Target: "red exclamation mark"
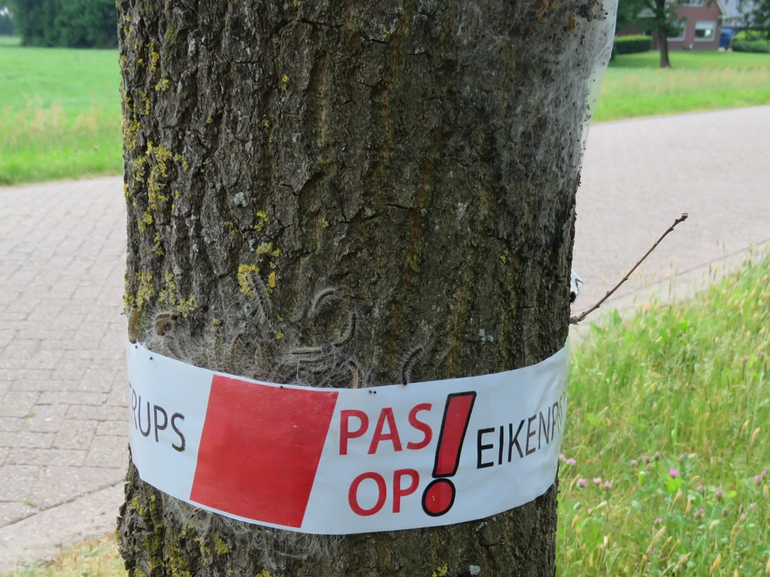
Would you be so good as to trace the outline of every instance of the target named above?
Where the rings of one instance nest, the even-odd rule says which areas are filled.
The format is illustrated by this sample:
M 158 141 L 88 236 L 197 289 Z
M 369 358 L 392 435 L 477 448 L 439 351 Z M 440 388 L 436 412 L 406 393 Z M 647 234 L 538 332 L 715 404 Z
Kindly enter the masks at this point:
M 437 447 L 435 463 L 432 476 L 437 478 L 426 487 L 423 496 L 422 503 L 424 512 L 431 516 L 440 516 L 448 512 L 454 503 L 455 495 L 455 486 L 448 477 L 455 475 L 458 467 L 463 442 L 476 396 L 476 392 L 462 392 L 448 395 L 448 397 Z

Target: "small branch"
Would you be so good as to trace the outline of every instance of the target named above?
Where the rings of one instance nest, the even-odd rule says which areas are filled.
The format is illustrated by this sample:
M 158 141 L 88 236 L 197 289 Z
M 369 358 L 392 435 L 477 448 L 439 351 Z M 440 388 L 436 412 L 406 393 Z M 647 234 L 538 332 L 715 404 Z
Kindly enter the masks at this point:
M 688 217 L 688 213 L 684 213 L 679 217 L 673 223 L 655 242 L 652 246 L 612 289 L 606 293 L 604 297 L 599 300 L 595 305 L 578 316 L 570 318 L 570 324 L 578 324 L 590 314 L 597 309 L 628 280 L 633 273 L 655 249 L 663 240 L 667 235 L 673 231 L 678 224 L 685 221 Z

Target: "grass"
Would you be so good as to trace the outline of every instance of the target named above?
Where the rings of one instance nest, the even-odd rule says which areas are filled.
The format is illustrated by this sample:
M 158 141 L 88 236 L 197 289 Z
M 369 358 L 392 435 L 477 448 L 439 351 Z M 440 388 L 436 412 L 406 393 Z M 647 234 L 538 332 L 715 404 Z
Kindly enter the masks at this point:
M 743 107 L 770 103 L 770 55 L 727 52 L 671 52 L 672 69 L 658 69 L 659 59 L 658 51 L 639 54 L 620 55 L 611 63 L 604 80 L 594 116 L 595 121 L 603 121 L 637 117 Z
M 574 350 L 569 395 L 570 405 L 561 466 L 557 561 L 561 577 L 718 575 L 770 577 L 770 444 L 766 440 L 770 425 L 770 258 L 747 261 L 743 268 L 690 301 L 677 304 L 648 304 L 629 321 L 612 314 L 607 322 L 591 326 L 591 334 Z M 18 573 L 15 577 L 123 576 L 113 539 L 69 550 L 53 567 Z M 95 558 L 101 559 L 102 573 L 94 573 Z M 67 572 L 70 562 L 82 563 L 75 572 Z
M 690 302 L 666 305 L 650 304 L 632 319 L 624 322 L 615 314 L 606 324 L 592 327 L 592 333 L 574 356 L 569 392 L 570 406 L 561 471 L 560 515 L 558 538 L 558 559 L 562 575 L 579 576 L 630 575 L 713 575 L 770 576 L 770 445 L 767 441 L 770 412 L 770 258 L 758 264 L 749 263 L 736 274 L 721 281 Z
M 80 544 L 62 553 L 51 564 L 39 564 L 7 575 L 14 577 L 126 577 L 127 575 L 117 549 L 114 536 L 110 535 Z
M 122 169 L 119 87 L 120 80 L 117 50 L 84 50 L 21 48 L 16 38 L 0 36 L 0 185 L 120 173 Z

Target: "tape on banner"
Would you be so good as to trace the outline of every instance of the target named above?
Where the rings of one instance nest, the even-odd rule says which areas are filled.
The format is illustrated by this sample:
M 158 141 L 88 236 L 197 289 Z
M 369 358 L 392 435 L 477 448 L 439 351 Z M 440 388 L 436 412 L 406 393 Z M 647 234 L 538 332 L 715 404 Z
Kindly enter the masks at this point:
M 196 367 L 152 352 L 135 343 L 128 346 L 128 370 L 131 389 L 131 456 L 141 479 L 177 499 L 235 519 L 271 527 L 314 534 L 350 534 L 446 525 L 479 519 L 520 506 L 543 494 L 554 483 L 564 426 L 569 352 L 568 346 L 536 365 L 501 373 L 466 378 L 356 389 L 326 389 L 264 383 Z

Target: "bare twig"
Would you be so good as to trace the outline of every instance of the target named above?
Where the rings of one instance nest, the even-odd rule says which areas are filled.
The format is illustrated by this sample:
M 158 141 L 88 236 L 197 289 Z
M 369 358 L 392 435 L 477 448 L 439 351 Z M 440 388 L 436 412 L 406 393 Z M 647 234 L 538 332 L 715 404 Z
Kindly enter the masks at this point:
M 631 275 L 655 249 L 667 235 L 673 231 L 678 224 L 685 221 L 688 217 L 688 213 L 684 213 L 679 217 L 673 223 L 655 242 L 652 246 L 612 289 L 605 294 L 595 305 L 578 316 L 570 318 L 570 324 L 578 324 L 594 311 L 598 309 L 610 296 L 616 292 L 619 287 L 629 279 Z

